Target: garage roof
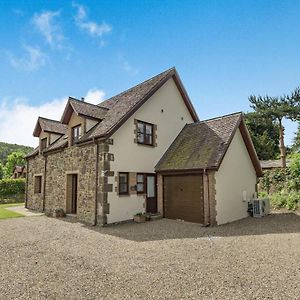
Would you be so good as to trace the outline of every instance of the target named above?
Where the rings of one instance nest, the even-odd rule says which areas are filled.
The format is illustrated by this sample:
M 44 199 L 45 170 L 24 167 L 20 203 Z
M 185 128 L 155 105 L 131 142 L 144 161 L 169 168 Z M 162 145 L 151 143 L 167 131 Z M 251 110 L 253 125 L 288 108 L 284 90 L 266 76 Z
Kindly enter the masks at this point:
M 156 172 L 169 171 L 182 171 L 189 170 L 212 169 L 218 169 L 237 129 L 239 128 L 255 169 L 258 176 L 262 176 L 262 170 L 249 134 L 243 119 L 242 112 L 232 114 L 186 125 L 171 145 L 158 163 L 155 168 Z

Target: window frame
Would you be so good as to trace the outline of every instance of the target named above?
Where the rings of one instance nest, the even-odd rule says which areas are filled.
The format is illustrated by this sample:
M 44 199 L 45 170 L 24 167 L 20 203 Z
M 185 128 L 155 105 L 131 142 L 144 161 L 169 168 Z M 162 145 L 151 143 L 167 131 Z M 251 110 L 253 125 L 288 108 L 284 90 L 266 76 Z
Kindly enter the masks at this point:
M 48 138 L 46 137 L 45 137 L 41 139 L 41 151 L 45 150 L 47 148 L 48 140 L 47 142 Z
M 137 173 L 136 176 L 136 181 L 137 189 L 136 187 L 137 194 L 145 194 L 146 192 L 146 174 L 144 173 Z M 143 184 L 143 190 L 141 191 L 138 190 L 138 184 Z M 140 174 L 143 178 L 143 182 L 138 181 L 138 177 Z
M 42 192 L 42 177 L 44 176 L 40 175 L 35 175 L 34 178 L 34 194 L 41 194 Z M 38 179 L 38 183 L 37 181 Z
M 129 172 L 119 172 L 118 175 L 118 194 L 121 195 L 129 195 Z M 121 175 L 126 175 L 126 183 L 121 183 L 120 179 Z M 121 186 L 122 184 L 126 184 L 126 189 L 128 189 L 124 192 L 121 192 Z
M 82 125 L 80 124 L 77 125 L 72 127 L 71 130 L 71 145 L 73 145 L 79 140 L 81 133 L 81 129 Z M 77 136 L 75 140 L 75 136 L 74 133 L 77 128 L 79 129 L 79 133 L 78 138 Z
M 137 121 L 137 144 L 150 146 L 154 146 L 154 124 L 138 120 Z M 147 132 L 146 130 L 147 126 L 151 126 L 151 134 L 147 134 Z M 143 138 L 143 142 L 140 142 L 139 139 L 139 134 L 142 134 Z M 140 123 L 143 127 L 143 132 L 140 132 L 139 129 L 139 125 Z M 149 135 L 151 138 L 151 143 L 147 141 L 149 141 Z

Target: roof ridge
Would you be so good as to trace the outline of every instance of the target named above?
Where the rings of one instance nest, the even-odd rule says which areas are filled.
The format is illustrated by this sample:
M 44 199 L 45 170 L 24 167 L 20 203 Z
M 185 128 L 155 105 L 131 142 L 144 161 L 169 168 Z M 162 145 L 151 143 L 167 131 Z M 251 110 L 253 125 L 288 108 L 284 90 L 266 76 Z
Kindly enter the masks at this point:
M 176 71 L 176 68 L 174 67 L 172 67 L 156 75 L 151 77 L 151 78 L 145 80 L 129 88 L 122 92 L 118 93 L 111 97 L 105 100 L 98 104 L 96 105 L 101 107 L 101 103 L 108 101 L 117 96 L 124 94 L 132 89 L 137 87 L 143 84 L 144 84 L 149 81 L 154 79 L 155 78 L 160 76 L 165 73 L 167 74 L 172 71 Z
M 85 104 L 89 105 L 94 107 L 101 108 L 108 110 L 110 109 L 103 107 L 102 107 L 96 104 L 91 103 L 83 101 L 84 100 L 80 100 L 76 98 L 69 96 L 69 100 L 75 101 Z
M 60 121 L 47 118 L 39 116 L 38 119 L 41 119 L 54 122 L 58 123 L 63 125 L 65 125 L 60 122 Z
M 241 115 L 244 113 L 240 111 L 241 112 L 237 112 L 233 113 L 220 116 L 214 117 L 209 119 L 198 121 L 200 122 L 194 122 L 187 125 L 195 125 L 204 123 L 217 120 L 220 119 L 233 116 L 236 115 Z

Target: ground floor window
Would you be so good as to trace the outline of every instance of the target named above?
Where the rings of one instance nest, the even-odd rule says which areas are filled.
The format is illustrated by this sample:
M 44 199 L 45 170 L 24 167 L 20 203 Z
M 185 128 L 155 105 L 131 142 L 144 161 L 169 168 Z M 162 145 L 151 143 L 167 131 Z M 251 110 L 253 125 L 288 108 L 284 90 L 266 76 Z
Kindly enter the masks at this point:
M 42 191 L 42 176 L 38 175 L 40 176 L 35 176 L 34 179 L 34 193 L 41 193 Z
M 127 172 L 120 172 L 119 175 L 119 194 L 122 195 L 127 195 L 129 192 L 129 173 Z
M 137 193 L 145 193 L 145 174 L 139 173 L 137 175 Z

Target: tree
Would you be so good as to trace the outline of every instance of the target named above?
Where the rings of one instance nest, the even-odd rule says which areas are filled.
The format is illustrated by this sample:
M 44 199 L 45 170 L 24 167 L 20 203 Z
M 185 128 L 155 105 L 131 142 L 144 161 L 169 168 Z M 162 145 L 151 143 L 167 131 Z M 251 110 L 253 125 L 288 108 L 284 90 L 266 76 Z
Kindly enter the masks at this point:
M 291 107 L 290 114 L 290 116 L 292 120 L 300 121 L 300 87 L 297 87 L 292 93 L 290 96 L 287 96 L 288 105 Z
M 298 129 L 295 135 L 293 142 L 292 148 L 293 152 L 297 152 L 300 153 L 300 123 L 298 126 Z
M 298 113 L 297 112 L 294 116 L 294 119 L 298 121 L 298 129 L 294 138 L 292 149 L 295 152 L 299 152 L 300 154 L 300 114 Z M 300 108 L 300 87 L 299 87 L 295 89 L 292 94 L 289 98 L 290 105 Z
M 261 115 L 256 112 L 250 112 L 245 115 L 245 121 L 251 137 L 258 156 L 260 160 L 265 160 L 276 159 L 279 155 L 280 151 L 278 146 L 279 134 L 278 125 L 274 124 L 271 119 L 262 117 Z
M 0 142 L 0 162 L 4 165 L 5 165 L 7 161 L 7 157 L 10 153 L 18 151 L 21 151 L 27 154 L 28 153 L 34 149 L 31 147 L 14 144 L 4 143 L 6 142 Z
M 24 152 L 20 151 L 15 151 L 17 152 L 13 152 L 7 156 L 7 162 L 5 165 L 5 177 L 11 177 L 14 169 L 16 165 L 21 165 L 21 166 L 25 164 L 24 156 L 25 156 Z
M 294 121 L 299 118 L 300 112 L 300 108 L 296 101 L 300 101 L 300 90 L 296 89 L 290 96 L 275 97 L 265 96 L 256 96 L 252 95 L 248 98 L 251 104 L 250 107 L 263 117 L 269 119 L 278 124 L 279 128 L 279 145 L 282 167 L 286 167 L 286 150 L 284 142 L 284 128 L 282 122 L 284 118 L 289 119 Z
M 3 179 L 4 175 L 4 167 L 2 163 L 0 161 L 0 180 Z
M 292 159 L 291 163 L 289 167 L 291 175 L 291 177 L 289 183 L 290 187 L 295 190 L 298 191 L 300 190 L 300 154 L 298 153 L 292 155 Z

